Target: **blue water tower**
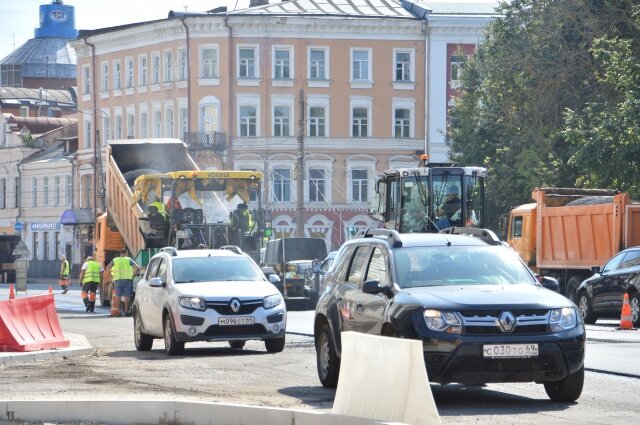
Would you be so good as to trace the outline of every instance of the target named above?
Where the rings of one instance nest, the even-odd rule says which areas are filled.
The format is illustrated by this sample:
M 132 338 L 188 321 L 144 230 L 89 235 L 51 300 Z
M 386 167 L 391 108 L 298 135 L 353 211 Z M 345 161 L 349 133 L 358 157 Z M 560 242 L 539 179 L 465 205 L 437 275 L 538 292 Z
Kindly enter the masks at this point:
M 49 37 L 53 37 L 69 39 L 75 39 L 79 33 L 75 28 L 74 6 L 65 6 L 62 0 L 53 0 L 50 5 L 40 5 L 40 27 L 35 30 L 35 38 Z

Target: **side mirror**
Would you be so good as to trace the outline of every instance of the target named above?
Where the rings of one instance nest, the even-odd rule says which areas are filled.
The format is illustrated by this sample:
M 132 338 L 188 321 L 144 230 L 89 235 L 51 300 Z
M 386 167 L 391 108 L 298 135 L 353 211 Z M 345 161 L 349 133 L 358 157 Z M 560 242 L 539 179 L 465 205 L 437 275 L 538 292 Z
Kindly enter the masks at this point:
M 270 283 L 275 284 L 282 282 L 278 275 L 274 274 L 270 274 L 269 277 L 269 279 Z
M 384 290 L 380 285 L 380 281 L 376 280 L 370 280 L 363 283 L 363 292 L 369 294 L 376 295 L 384 292 Z
M 589 269 L 595 274 L 596 273 L 601 273 L 601 269 L 600 266 L 593 266 Z
M 559 283 L 557 279 L 551 277 L 543 276 L 541 281 L 540 282 L 543 287 L 547 289 L 551 290 L 555 292 L 559 292 Z
M 165 286 L 166 283 L 162 277 L 153 277 L 149 282 L 149 286 L 154 287 L 161 287 Z

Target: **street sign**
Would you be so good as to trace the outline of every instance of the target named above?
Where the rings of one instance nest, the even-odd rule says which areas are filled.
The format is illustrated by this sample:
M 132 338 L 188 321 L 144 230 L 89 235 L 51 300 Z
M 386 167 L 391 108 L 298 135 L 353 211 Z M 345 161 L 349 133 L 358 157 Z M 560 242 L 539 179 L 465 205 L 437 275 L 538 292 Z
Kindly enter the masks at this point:
M 16 222 L 13 227 L 16 232 L 21 232 L 23 230 L 24 226 L 25 225 L 21 222 Z

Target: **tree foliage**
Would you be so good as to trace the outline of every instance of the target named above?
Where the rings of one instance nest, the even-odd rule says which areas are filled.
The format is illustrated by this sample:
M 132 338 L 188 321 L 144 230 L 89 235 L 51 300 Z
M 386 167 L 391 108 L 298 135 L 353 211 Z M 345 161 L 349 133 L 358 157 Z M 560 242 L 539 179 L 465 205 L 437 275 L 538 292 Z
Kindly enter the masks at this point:
M 635 1 L 595 0 L 515 0 L 500 5 L 498 12 L 503 15 L 488 28 L 486 38 L 466 65 L 462 76 L 463 94 L 456 101 L 448 141 L 452 160 L 461 164 L 485 165 L 489 171 L 487 198 L 489 202 L 490 223 L 495 223 L 497 215 L 507 213 L 513 205 L 529 202 L 532 188 L 546 186 L 587 186 L 626 187 L 618 180 L 609 179 L 617 167 L 597 171 L 603 162 L 592 160 L 602 155 L 602 147 L 591 146 L 605 136 L 605 127 L 612 131 L 611 124 L 619 125 L 630 119 L 639 104 L 622 105 L 625 91 L 638 82 L 638 69 L 630 65 L 627 55 L 638 59 L 638 47 L 634 45 L 640 38 L 638 22 L 633 15 Z M 627 86 L 622 87 L 619 76 L 628 72 L 637 74 L 635 79 L 629 77 Z M 610 111 L 611 105 L 623 110 L 614 117 L 601 115 L 602 111 Z M 619 151 L 630 155 L 633 136 L 628 136 L 629 146 Z M 606 132 L 611 145 L 620 135 Z M 598 133 L 592 132 L 596 121 L 604 128 Z M 608 124 L 601 123 L 606 117 Z

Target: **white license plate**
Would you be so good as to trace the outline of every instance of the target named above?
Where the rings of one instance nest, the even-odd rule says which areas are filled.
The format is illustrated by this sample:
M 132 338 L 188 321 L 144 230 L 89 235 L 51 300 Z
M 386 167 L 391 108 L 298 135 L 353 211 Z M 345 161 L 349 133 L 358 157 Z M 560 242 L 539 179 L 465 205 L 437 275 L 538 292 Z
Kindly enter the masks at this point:
M 255 324 L 255 317 L 251 316 L 242 316 L 238 317 L 220 317 L 218 323 L 221 326 L 227 326 L 246 325 L 250 325 Z
M 538 344 L 495 344 L 493 345 L 483 345 L 483 357 L 488 358 L 521 358 L 538 357 Z

